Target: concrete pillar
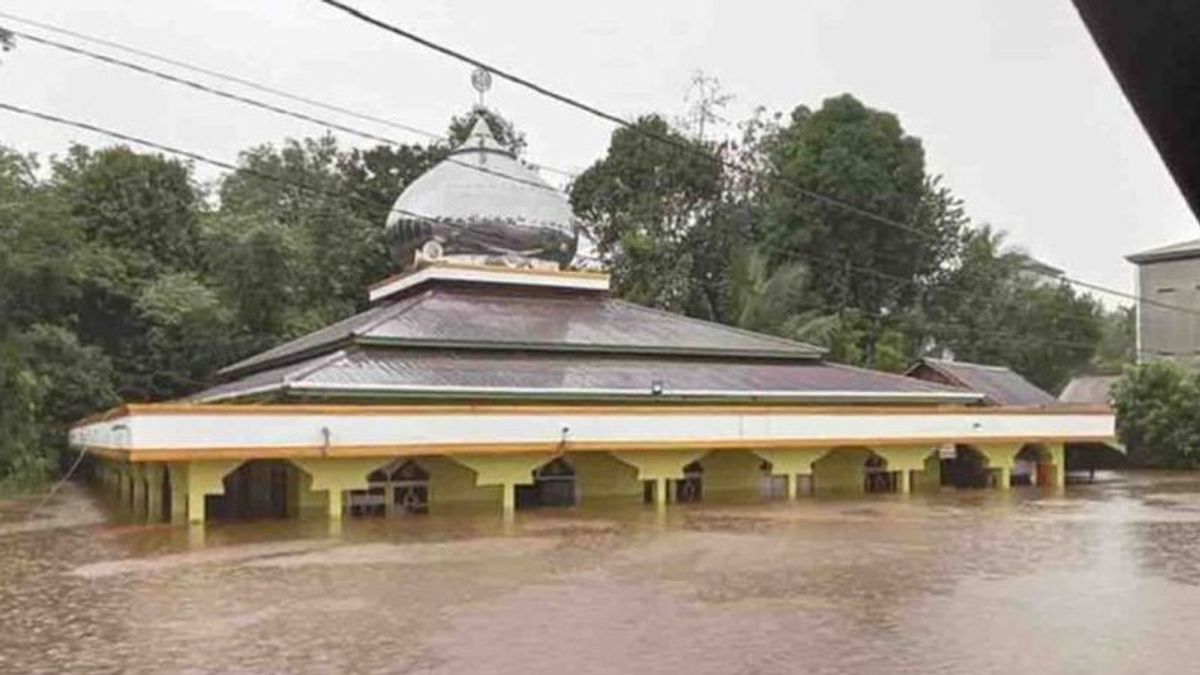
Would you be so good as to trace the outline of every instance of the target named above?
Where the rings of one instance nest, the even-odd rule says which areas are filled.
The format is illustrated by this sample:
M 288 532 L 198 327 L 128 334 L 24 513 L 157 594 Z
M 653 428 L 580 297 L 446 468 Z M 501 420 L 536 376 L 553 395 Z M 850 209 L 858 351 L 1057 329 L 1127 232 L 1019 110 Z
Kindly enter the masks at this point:
M 670 480 L 661 477 L 654 479 L 654 500 L 656 505 L 661 506 L 665 506 L 668 502 L 668 491 L 670 488 Z
M 533 485 L 533 471 L 555 458 L 553 453 L 518 453 L 509 455 L 491 455 L 475 454 L 453 455 L 450 459 L 475 472 L 475 486 L 501 486 L 501 504 L 504 515 L 510 518 L 515 512 L 515 490 L 517 485 Z
M 501 484 L 502 494 L 502 507 L 503 513 L 506 517 L 511 516 L 515 513 L 516 500 L 515 499 L 515 483 L 505 483 Z
M 937 448 L 926 445 L 916 445 L 912 446 L 895 446 L 872 448 L 874 452 L 886 460 L 888 470 L 896 473 L 896 492 L 904 494 L 911 492 L 912 486 L 912 472 L 925 470 L 927 461 L 931 455 L 936 455 Z
M 683 468 L 707 453 L 702 450 L 656 450 L 652 451 L 624 451 L 612 453 L 618 460 L 633 467 L 637 470 L 638 481 L 654 481 L 654 499 L 659 508 L 664 508 L 668 501 L 669 491 L 673 486 L 673 482 L 684 478 Z
M 813 463 L 829 452 L 830 448 L 796 448 L 790 449 L 757 450 L 753 453 L 771 464 L 772 475 L 784 475 L 787 479 L 787 491 L 788 499 L 793 500 L 798 497 L 798 476 L 802 475 L 813 476 Z
M 117 494 L 118 502 L 122 508 L 129 508 L 131 501 L 130 493 L 132 488 L 129 471 L 128 464 L 121 464 L 116 470 L 118 481 L 118 485 Z
M 146 489 L 147 518 L 148 522 L 160 522 L 162 518 L 162 486 L 164 478 L 164 465 L 160 463 L 145 463 L 143 467 L 143 473 Z
M 171 486 L 170 494 L 171 501 L 170 510 L 170 521 L 174 524 L 181 524 L 187 520 L 188 493 L 187 474 L 187 463 L 172 463 L 165 466 Z
M 130 464 L 129 470 L 131 485 L 131 512 L 135 518 L 141 520 L 147 517 L 146 501 L 147 499 L 147 488 L 144 470 L 144 464 Z
M 186 473 L 187 487 L 187 516 L 189 523 L 200 524 L 204 522 L 206 517 L 205 498 L 208 494 L 217 495 L 223 494 L 223 478 L 242 464 L 242 460 L 224 460 L 220 461 L 195 461 L 188 464 Z
M 1065 477 L 1066 459 L 1065 446 L 1062 442 L 1055 444 L 1050 444 L 1046 447 L 1050 452 L 1053 464 L 1053 472 L 1052 487 L 1059 489 L 1065 488 Z
M 340 519 L 343 514 L 344 492 L 351 490 L 366 490 L 369 486 L 367 478 L 370 473 L 389 461 L 387 458 L 316 458 L 312 459 L 295 459 L 291 461 L 311 477 L 310 490 L 315 491 L 328 491 L 327 510 L 330 519 Z
M 1023 443 L 1004 443 L 1000 444 L 970 444 L 988 459 L 988 468 L 994 472 L 996 487 L 1003 490 L 1011 489 L 1011 472 L 1014 465 L 1016 456 L 1023 447 Z

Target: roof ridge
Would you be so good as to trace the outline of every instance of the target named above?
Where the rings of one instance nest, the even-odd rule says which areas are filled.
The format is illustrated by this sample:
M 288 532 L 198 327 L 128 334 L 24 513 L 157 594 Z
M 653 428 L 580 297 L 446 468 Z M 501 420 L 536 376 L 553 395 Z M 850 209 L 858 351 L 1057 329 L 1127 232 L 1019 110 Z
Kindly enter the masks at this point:
M 669 317 L 673 319 L 686 321 L 729 331 L 742 335 L 775 342 L 792 347 L 802 347 L 811 350 L 815 356 L 822 357 L 828 353 L 827 349 L 813 344 L 749 330 L 714 321 L 700 319 L 656 308 L 645 306 L 618 298 L 609 298 L 610 302 L 618 303 L 645 312 Z

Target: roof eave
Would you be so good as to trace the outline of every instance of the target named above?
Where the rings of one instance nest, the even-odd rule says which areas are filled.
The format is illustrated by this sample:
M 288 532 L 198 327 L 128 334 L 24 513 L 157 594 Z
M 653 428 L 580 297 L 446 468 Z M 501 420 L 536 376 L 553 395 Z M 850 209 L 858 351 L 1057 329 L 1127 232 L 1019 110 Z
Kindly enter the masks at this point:
M 197 403 L 231 402 L 266 393 L 305 398 L 464 399 L 518 400 L 639 401 L 686 402 L 738 402 L 753 403 L 767 401 L 808 403 L 863 403 L 953 404 L 962 405 L 979 402 L 983 396 L 973 392 L 873 392 L 851 391 L 727 391 L 713 390 L 667 391 L 657 394 L 649 390 L 479 387 L 377 385 L 278 383 L 209 397 L 196 398 Z

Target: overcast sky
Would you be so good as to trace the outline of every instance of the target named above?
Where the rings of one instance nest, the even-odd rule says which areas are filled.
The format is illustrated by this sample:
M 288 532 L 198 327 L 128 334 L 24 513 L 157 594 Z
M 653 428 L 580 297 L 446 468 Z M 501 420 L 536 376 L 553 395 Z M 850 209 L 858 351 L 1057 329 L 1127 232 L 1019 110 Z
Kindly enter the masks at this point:
M 695 1 L 517 2 L 421 0 L 350 0 L 365 11 L 626 117 L 650 111 L 681 115 L 691 76 L 699 69 L 718 78 L 735 98 L 726 115 L 743 120 L 758 105 L 781 111 L 849 91 L 871 106 L 896 112 L 907 131 L 923 139 L 929 165 L 965 202 L 972 219 L 1006 229 L 1013 243 L 1080 278 L 1132 291 L 1133 274 L 1124 254 L 1199 236 L 1196 223 L 1069 0 L 927 0 L 901 3 L 887 0 Z M 468 67 L 355 20 L 314 0 L 231 0 L 90 2 L 86 0 L 5 0 L 0 10 L 119 42 L 429 130 L 443 131 L 449 117 L 474 103 Z M 227 159 L 251 144 L 321 133 L 322 129 L 25 41 L 0 64 L 0 100 L 71 117 Z M 602 155 L 612 129 L 610 124 L 499 80 L 487 100 L 527 133 L 531 161 L 577 172 Z M 24 151 L 59 154 L 70 142 L 107 143 L 104 138 L 0 113 L 0 142 Z M 370 130 L 407 142 L 423 139 L 377 125 Z M 345 144 L 367 144 L 350 136 Z

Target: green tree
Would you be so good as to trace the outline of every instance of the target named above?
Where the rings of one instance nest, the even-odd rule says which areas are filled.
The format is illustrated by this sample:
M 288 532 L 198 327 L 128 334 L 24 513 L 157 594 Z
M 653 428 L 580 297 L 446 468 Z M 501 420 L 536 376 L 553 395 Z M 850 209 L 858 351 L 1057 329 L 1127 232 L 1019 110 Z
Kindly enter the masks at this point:
M 1136 464 L 1174 468 L 1194 468 L 1200 465 L 1200 384 L 1195 373 L 1169 361 L 1160 361 L 1129 368 L 1114 388 L 1118 434 L 1130 452 L 1130 459 Z
M 684 137 L 659 116 L 651 115 L 638 119 L 634 128 L 620 128 L 613 133 L 606 156 L 578 176 L 571 188 L 571 204 L 586 224 L 586 232 L 614 276 L 614 286 L 620 295 L 632 301 L 669 310 L 684 311 L 695 301 L 697 289 L 696 244 L 705 239 L 697 234 L 710 226 L 722 193 L 722 170 L 712 147 Z M 670 139 L 671 145 L 655 139 Z M 673 143 L 692 149 L 686 151 Z
M 923 148 L 919 140 L 905 133 L 895 115 L 869 108 L 850 95 L 827 99 L 817 112 L 800 105 L 785 125 L 769 125 L 761 132 L 757 150 L 761 178 L 748 187 L 759 205 L 765 243 L 777 264 L 796 259 L 806 260 L 815 268 L 809 283 L 814 295 L 830 312 L 851 313 L 862 326 L 860 346 L 864 363 L 877 363 L 877 346 L 887 329 L 888 317 L 913 307 L 920 295 L 920 288 L 953 256 L 966 219 L 960 204 L 937 179 L 926 174 Z M 853 208 L 831 203 L 834 199 Z
M 954 267 L 943 274 L 927 296 L 925 314 L 933 343 L 952 350 L 957 358 L 982 363 L 1009 366 L 1043 389 L 1053 392 L 1062 387 L 1071 376 L 1089 368 L 1101 336 L 1101 306 L 1090 296 L 1078 293 L 1068 284 L 1031 273 L 1028 255 L 1004 245 L 1004 235 L 987 226 L 965 232 L 960 255 Z

